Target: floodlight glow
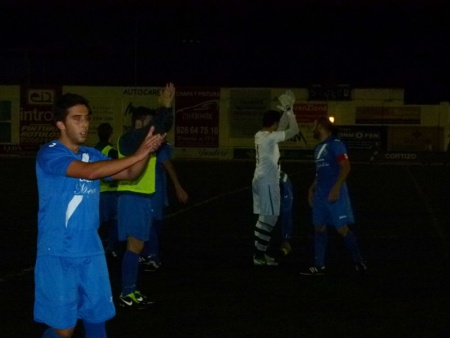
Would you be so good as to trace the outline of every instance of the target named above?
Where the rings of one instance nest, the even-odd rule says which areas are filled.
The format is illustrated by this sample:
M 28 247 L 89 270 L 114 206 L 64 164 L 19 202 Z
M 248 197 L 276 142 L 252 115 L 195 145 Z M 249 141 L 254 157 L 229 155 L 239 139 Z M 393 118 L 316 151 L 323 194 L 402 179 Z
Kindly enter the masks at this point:
M 335 121 L 335 120 L 334 116 L 329 116 L 328 118 L 331 123 L 334 123 Z

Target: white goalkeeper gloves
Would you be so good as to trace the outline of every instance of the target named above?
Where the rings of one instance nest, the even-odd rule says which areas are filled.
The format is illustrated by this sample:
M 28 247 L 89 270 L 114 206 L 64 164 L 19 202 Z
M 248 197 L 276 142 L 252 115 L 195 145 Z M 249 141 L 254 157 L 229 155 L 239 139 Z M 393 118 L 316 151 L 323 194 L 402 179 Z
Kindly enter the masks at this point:
M 280 103 L 281 104 L 276 107 L 278 108 L 284 112 L 287 111 L 292 111 L 294 103 L 295 103 L 295 97 L 294 93 L 290 90 L 287 90 L 284 94 L 280 95 L 278 99 Z

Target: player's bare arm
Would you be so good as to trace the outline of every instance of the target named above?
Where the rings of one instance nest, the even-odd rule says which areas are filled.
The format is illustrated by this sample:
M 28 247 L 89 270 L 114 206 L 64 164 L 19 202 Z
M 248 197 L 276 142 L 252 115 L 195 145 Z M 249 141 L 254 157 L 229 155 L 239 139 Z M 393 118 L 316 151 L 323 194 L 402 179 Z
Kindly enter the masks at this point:
M 346 159 L 342 159 L 339 163 L 340 167 L 340 170 L 338 178 L 336 182 L 332 188 L 329 194 L 328 199 L 329 202 L 334 202 L 338 200 L 339 198 L 340 193 L 340 189 L 342 185 L 346 180 L 350 171 L 350 164 L 349 160 L 345 158 Z
M 287 113 L 288 121 L 289 119 L 289 124 L 288 129 L 285 130 L 285 139 L 287 140 L 296 135 L 299 131 L 299 130 L 295 115 L 292 111 L 288 111 Z
M 287 90 L 284 94 L 280 95 L 278 99 L 280 103 L 281 104 L 276 107 L 282 111 L 282 115 L 280 119 L 277 131 L 282 131 L 287 129 L 289 124 L 292 122 L 289 118 L 289 114 L 293 114 L 293 109 L 295 102 L 295 97 L 294 93 L 290 90 Z M 286 136 L 286 140 L 287 139 L 295 135 L 297 133 L 293 133 L 295 134 L 291 136 Z
M 173 83 L 167 83 L 165 87 L 160 91 L 160 95 L 159 100 L 160 104 L 164 107 L 169 108 L 171 107 L 174 100 L 175 94 L 175 87 Z
M 184 204 L 187 203 L 188 199 L 188 195 L 184 189 L 182 187 L 179 181 L 174 167 L 171 161 L 167 161 L 163 162 L 163 165 L 169 176 L 175 188 L 175 191 L 179 202 Z
M 91 180 L 112 176 L 115 179 L 131 179 L 133 172 L 125 170 L 136 164 L 144 161 L 144 165 L 140 164 L 144 168 L 146 160 L 151 152 L 153 152 L 160 146 L 165 135 L 153 135 L 153 129 L 152 127 L 136 153 L 130 156 L 119 159 L 94 162 L 73 161 L 69 166 L 67 170 L 66 175 L 70 177 L 83 178 Z M 126 171 L 124 173 L 120 174 L 122 171 Z
M 157 150 L 165 139 L 166 134 L 159 134 L 153 135 L 154 127 L 151 127 L 146 137 L 136 152 L 131 156 L 136 156 L 141 159 L 137 162 L 130 166 L 124 170 L 112 176 L 112 180 L 134 180 L 138 178 L 145 168 L 148 161 L 149 155 Z

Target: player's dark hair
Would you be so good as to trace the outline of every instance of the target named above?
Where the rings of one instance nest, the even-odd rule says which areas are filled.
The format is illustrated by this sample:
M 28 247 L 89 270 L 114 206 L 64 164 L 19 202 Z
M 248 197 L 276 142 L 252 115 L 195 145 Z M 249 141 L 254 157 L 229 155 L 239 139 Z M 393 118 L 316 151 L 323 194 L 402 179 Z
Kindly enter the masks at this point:
M 331 122 L 329 118 L 325 116 L 322 116 L 316 119 L 316 121 L 317 125 L 321 125 L 326 131 L 330 132 L 333 136 L 338 137 L 339 133 L 338 128 Z
M 86 106 L 90 116 L 92 113 L 88 100 L 82 96 L 77 94 L 67 93 L 59 97 L 55 102 L 53 106 L 53 119 L 54 123 L 60 121 L 64 121 L 67 115 L 70 108 L 76 105 L 82 105 Z
M 136 121 L 141 119 L 145 117 L 146 116 L 150 115 L 154 116 L 156 114 L 156 110 L 148 108 L 149 107 L 140 106 L 138 107 L 133 107 L 131 112 L 132 126 L 134 127 Z
M 281 116 L 281 112 L 274 110 L 269 110 L 265 112 L 263 118 L 263 127 L 266 128 L 271 126 L 275 123 L 280 121 Z
M 97 133 L 100 141 L 108 142 L 110 138 L 113 133 L 113 129 L 111 125 L 108 123 L 101 123 L 97 128 Z

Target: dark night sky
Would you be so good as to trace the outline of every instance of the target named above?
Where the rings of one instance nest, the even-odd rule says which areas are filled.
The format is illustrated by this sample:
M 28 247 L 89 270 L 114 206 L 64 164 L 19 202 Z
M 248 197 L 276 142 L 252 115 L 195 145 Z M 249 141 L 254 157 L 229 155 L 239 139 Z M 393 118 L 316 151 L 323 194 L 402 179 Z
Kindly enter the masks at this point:
M 450 100 L 450 21 L 439 1 L 428 0 L 394 1 L 268 1 L 250 6 L 244 1 L 203 1 L 164 1 L 151 5 L 143 5 L 146 1 L 44 1 L 28 3 L 10 0 L 0 2 L 0 83 L 62 84 L 87 85 L 158 85 L 170 80 L 181 86 L 211 86 L 302 87 L 318 83 L 325 85 L 348 84 L 354 87 L 404 87 L 415 100 L 433 101 Z

